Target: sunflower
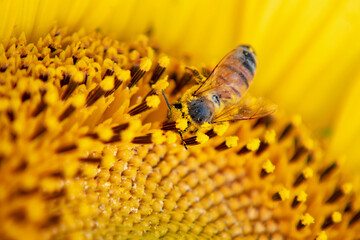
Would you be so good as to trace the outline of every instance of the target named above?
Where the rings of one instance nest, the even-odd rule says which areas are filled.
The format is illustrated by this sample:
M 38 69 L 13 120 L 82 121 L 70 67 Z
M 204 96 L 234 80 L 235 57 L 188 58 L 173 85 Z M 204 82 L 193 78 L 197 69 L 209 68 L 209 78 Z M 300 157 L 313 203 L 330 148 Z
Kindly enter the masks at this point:
M 360 81 L 356 66 L 360 50 L 357 35 L 360 29 L 358 1 L 231 1 L 146 1 L 109 1 L 98 2 L 66 1 L 2 1 L 0 61 L 0 234 L 5 239 L 235 239 L 356 239 L 360 234 L 359 192 L 356 180 L 358 150 L 356 146 L 360 120 L 356 107 L 360 90 Z M 182 118 L 167 120 L 167 106 L 162 96 L 163 90 L 172 104 L 185 95 L 198 78 L 204 79 L 224 54 L 239 44 L 251 44 L 256 50 L 259 66 L 250 92 L 279 104 L 275 114 L 258 119 L 219 125 L 208 125 L 193 133 L 185 132 L 183 138 L 189 149 L 185 149 L 177 130 L 187 128 Z

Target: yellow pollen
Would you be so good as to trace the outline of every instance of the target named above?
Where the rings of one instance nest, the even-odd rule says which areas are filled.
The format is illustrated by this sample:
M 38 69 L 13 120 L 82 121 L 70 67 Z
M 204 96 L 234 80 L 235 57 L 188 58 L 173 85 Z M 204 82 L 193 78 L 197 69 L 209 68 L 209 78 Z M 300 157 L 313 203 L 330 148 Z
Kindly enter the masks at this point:
M 264 135 L 264 139 L 266 143 L 271 144 L 275 142 L 276 138 L 276 134 L 275 130 L 271 129 L 272 130 L 267 130 Z
M 302 215 L 300 219 L 302 224 L 306 226 L 307 226 L 314 223 L 315 221 L 315 219 L 308 213 L 304 214 L 306 215 Z
M 141 59 L 140 65 L 140 69 L 144 71 L 149 71 L 151 67 L 152 63 L 151 59 L 147 57 L 145 57 Z
M 153 96 L 148 96 L 146 99 L 146 105 L 152 108 L 156 108 L 158 107 L 160 103 L 160 99 L 159 96 L 155 95 L 151 95 Z
M 108 91 L 113 89 L 114 87 L 114 77 L 112 76 L 106 76 L 104 80 L 100 82 L 100 86 L 103 90 Z
M 46 125 L 48 129 L 55 129 L 57 128 L 59 123 L 57 118 L 53 116 L 48 116 L 45 120 L 45 125 Z
M 75 71 L 77 72 L 73 73 L 72 78 L 74 81 L 74 82 L 78 83 L 82 83 L 84 80 L 84 73 L 81 71 Z
M 331 216 L 332 220 L 334 223 L 338 223 L 342 221 L 342 214 L 339 212 L 338 211 L 334 212 Z
M 176 128 L 182 131 L 186 129 L 188 127 L 188 123 L 187 119 L 183 118 L 179 118 L 181 119 L 177 119 L 176 122 Z
M 281 200 L 286 200 L 290 198 L 290 191 L 287 189 L 283 187 L 279 192 L 279 194 L 281 198 Z
M 229 127 L 229 122 L 222 122 L 224 123 L 216 124 L 214 127 L 214 131 L 218 136 L 222 136 L 226 131 Z
M 49 90 L 44 97 L 45 102 L 51 105 L 55 104 L 54 103 L 58 101 L 58 96 L 59 98 L 58 92 L 57 94 L 56 90 Z
M 237 146 L 239 138 L 236 136 L 229 136 L 225 138 L 225 143 L 228 148 L 235 147 Z
M 172 144 L 176 142 L 177 140 L 177 133 L 171 131 L 167 131 L 165 134 L 166 138 L 166 142 L 170 144 Z
M 164 68 L 165 68 L 169 65 L 170 61 L 169 57 L 168 56 L 164 56 L 160 58 L 159 61 L 159 65 Z
M 109 169 L 114 166 L 115 162 L 116 162 L 116 158 L 112 155 L 111 154 L 107 154 L 102 158 L 101 162 L 101 166 L 106 169 Z
M 156 89 L 157 90 L 165 90 L 169 85 L 168 80 L 168 76 L 166 75 L 165 77 L 159 80 L 154 84 L 153 83 L 152 88 Z
M 307 198 L 307 194 L 303 191 L 302 191 L 298 194 L 297 199 L 299 202 L 305 202 Z
M 200 132 L 196 134 L 196 138 L 197 142 L 200 142 L 198 143 L 202 144 L 208 141 L 209 139 L 209 137 L 205 134 Z
M 155 144 L 161 144 L 166 141 L 166 137 L 163 133 L 163 131 L 159 130 L 157 130 L 152 133 L 151 141 Z
M 126 81 L 130 79 L 131 77 L 131 72 L 128 70 L 120 70 L 118 75 L 117 75 L 119 79 L 123 80 L 121 81 Z
M 311 178 L 313 175 L 313 171 L 310 167 L 306 167 L 302 172 L 302 173 L 306 179 Z
M 318 240 L 327 240 L 328 239 L 327 235 L 325 231 L 321 231 L 320 234 L 319 233 L 315 239 Z
M 136 50 L 133 50 L 129 55 L 129 59 L 132 61 L 134 61 L 140 57 L 140 53 Z
M 341 188 L 344 193 L 345 194 L 349 194 L 351 192 L 353 188 L 353 184 L 351 183 L 346 183 L 342 185 Z
M 212 124 L 208 123 L 209 122 L 204 122 L 201 126 L 201 130 L 203 131 L 207 131 L 211 129 L 212 128 Z
M 72 99 L 72 104 L 76 107 L 78 108 L 79 107 L 83 106 L 85 103 L 86 99 L 85 95 L 79 94 L 80 95 L 75 95 Z
M 96 132 L 97 132 L 98 135 L 101 140 L 106 141 L 110 140 L 113 134 L 113 132 L 111 128 L 107 127 L 99 127 Z
M 257 137 L 256 139 L 253 139 L 248 142 L 246 146 L 247 148 L 248 149 L 252 151 L 254 151 L 258 150 L 258 149 L 260 145 L 260 141 Z
M 269 159 L 264 162 L 266 163 L 263 163 L 262 168 L 266 173 L 270 173 L 274 172 L 275 168 L 275 164 L 274 166 L 271 161 Z
M 103 68 L 106 69 L 112 69 L 114 65 L 114 62 L 110 59 L 108 58 L 104 60 L 103 64 Z M 108 49 L 108 53 L 109 51 L 110 50 L 112 49 Z

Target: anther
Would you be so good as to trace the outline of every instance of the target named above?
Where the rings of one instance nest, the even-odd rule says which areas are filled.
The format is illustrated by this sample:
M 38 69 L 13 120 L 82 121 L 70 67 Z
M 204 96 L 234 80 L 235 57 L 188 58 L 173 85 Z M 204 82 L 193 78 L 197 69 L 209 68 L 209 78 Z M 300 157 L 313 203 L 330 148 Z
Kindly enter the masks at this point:
M 291 131 L 294 127 L 292 123 L 289 123 L 284 129 L 280 135 L 278 140 L 279 142 L 283 140 L 285 137 L 289 135 Z
M 152 108 L 157 108 L 160 103 L 160 100 L 158 96 L 157 95 L 153 95 L 148 97 L 144 101 L 137 106 L 130 110 L 128 113 L 132 116 L 139 114 Z
M 151 136 L 151 134 L 148 134 L 144 136 L 135 137 L 132 141 L 132 143 L 137 144 L 149 144 L 153 143 L 151 139 L 152 139 Z
M 298 148 L 297 149 L 291 159 L 290 158 L 290 163 L 295 162 L 297 160 L 307 152 L 307 149 L 304 147 L 302 146 Z
M 260 173 L 260 177 L 263 178 L 270 174 L 270 173 L 274 172 L 275 168 L 275 167 L 270 160 L 267 160 L 262 166 L 261 172 Z
M 179 81 L 176 81 L 176 84 L 174 89 L 172 90 L 171 95 L 172 96 L 174 96 L 181 91 L 181 89 L 189 83 L 193 76 L 193 75 L 187 72 L 185 73 L 184 74 Z
M 301 216 L 301 217 L 296 227 L 298 231 L 299 230 L 300 230 L 307 226 L 308 226 L 313 223 L 314 223 L 314 219 L 310 214 L 306 213 L 305 215 Z
M 56 149 L 56 153 L 62 153 L 71 151 L 77 149 L 77 145 L 75 144 L 70 144 L 68 145 L 62 146 Z
M 320 173 L 319 181 L 321 182 L 327 178 L 337 167 L 337 165 L 338 167 L 337 162 L 333 162 L 335 163 L 330 164 L 325 170 Z
M 170 60 L 167 56 L 165 56 L 161 58 L 160 57 L 159 61 L 154 70 L 149 83 L 151 85 L 155 83 L 156 83 L 163 73 L 168 65 Z
M 335 223 L 341 222 L 342 218 L 341 213 L 337 212 L 334 212 L 334 213 L 327 217 L 324 221 L 321 227 L 322 231 L 323 230 L 327 228 Z
M 351 226 L 360 220 L 360 209 L 351 219 L 349 222 L 348 226 L 350 227 Z
M 130 83 L 128 84 L 128 88 L 132 88 L 144 75 L 146 72 L 150 70 L 151 66 L 152 63 L 150 59 L 145 57 L 146 58 L 141 59 L 140 65 L 141 66 L 137 68 L 139 69 L 133 70 L 132 68 L 132 73 L 133 73 L 134 70 L 134 74 L 132 74 L 132 78 L 131 79 Z

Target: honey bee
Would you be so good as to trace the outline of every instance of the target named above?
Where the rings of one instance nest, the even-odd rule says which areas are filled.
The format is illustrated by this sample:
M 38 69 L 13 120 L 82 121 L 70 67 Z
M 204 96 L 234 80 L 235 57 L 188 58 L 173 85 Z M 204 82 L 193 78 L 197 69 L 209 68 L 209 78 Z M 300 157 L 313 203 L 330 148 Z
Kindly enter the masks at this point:
M 254 50 L 249 46 L 245 45 L 241 45 L 229 52 L 217 65 L 212 71 L 210 75 L 201 83 L 188 90 L 180 100 L 171 106 L 167 103 L 170 110 L 170 118 L 175 120 L 180 117 L 188 119 L 189 127 L 198 128 L 207 123 L 212 124 L 227 121 L 246 120 L 260 118 L 275 112 L 276 106 L 270 105 L 259 99 L 256 99 L 246 95 L 247 91 L 251 84 L 256 71 L 257 59 Z

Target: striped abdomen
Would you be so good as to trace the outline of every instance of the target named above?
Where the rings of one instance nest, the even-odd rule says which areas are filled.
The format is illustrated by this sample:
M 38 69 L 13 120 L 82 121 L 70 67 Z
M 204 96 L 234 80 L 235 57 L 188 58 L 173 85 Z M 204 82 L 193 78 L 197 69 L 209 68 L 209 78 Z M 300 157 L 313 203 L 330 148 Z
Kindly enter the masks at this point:
M 223 58 L 214 70 L 211 77 L 215 79 L 211 79 L 217 82 L 217 87 L 211 91 L 211 94 L 216 94 L 221 102 L 226 105 L 227 104 L 233 104 L 240 100 L 247 90 L 252 82 L 256 69 L 256 56 L 254 51 L 248 46 L 240 46 L 233 50 Z

